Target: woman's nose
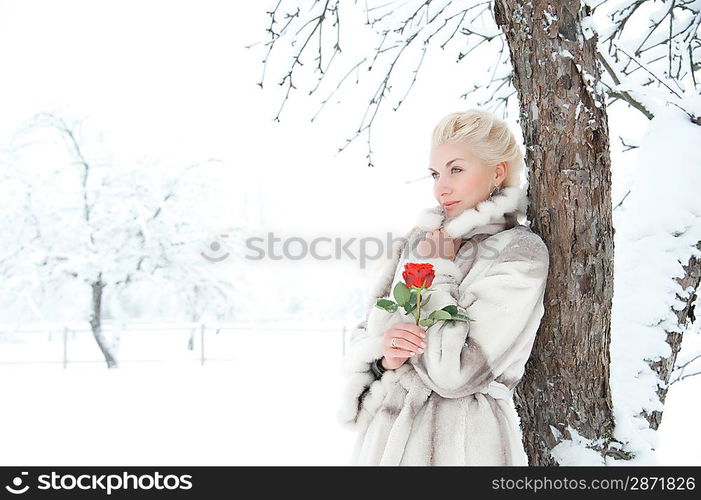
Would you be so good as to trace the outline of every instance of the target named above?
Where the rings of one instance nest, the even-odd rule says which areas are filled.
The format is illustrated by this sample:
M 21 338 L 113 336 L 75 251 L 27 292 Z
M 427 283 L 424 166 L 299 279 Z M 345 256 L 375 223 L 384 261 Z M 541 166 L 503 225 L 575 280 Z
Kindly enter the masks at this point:
M 439 180 L 436 186 L 436 191 L 440 197 L 448 196 L 452 193 L 452 189 L 449 182 L 439 179 Z

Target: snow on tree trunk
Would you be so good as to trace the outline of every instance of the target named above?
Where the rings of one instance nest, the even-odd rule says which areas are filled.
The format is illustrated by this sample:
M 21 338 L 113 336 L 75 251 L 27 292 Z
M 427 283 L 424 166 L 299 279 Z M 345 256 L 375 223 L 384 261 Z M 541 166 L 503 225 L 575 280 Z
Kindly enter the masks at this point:
M 611 383 L 616 419 L 616 437 L 629 444 L 625 447 L 634 452 L 639 463 L 646 456 L 653 456 L 658 444 L 657 430 L 661 422 L 669 384 L 679 380 L 680 373 L 673 373 L 684 337 L 694 329 L 694 307 L 701 277 L 701 202 L 697 187 L 701 182 L 701 164 L 697 146 L 701 140 L 701 128 L 697 124 L 697 117 L 701 115 L 701 96 L 690 95 L 675 105 L 650 107 L 656 111 L 642 140 L 626 170 L 616 172 L 614 179 L 619 194 L 627 190 L 627 195 L 614 212 L 616 257 L 615 288 L 612 313 Z
M 529 218 L 533 230 L 543 237 L 551 253 L 550 275 L 545 298 L 545 312 L 524 377 L 516 392 L 516 405 L 520 415 L 524 442 L 531 466 L 563 464 L 550 452 L 559 444 L 570 446 L 569 438 L 578 446 L 586 442 L 588 450 L 578 448 L 576 462 L 603 463 L 614 425 L 609 377 L 609 351 L 613 286 L 613 237 L 608 126 L 605 104 L 598 82 L 600 72 L 596 64 L 596 37 L 586 38 L 581 27 L 580 1 L 533 1 L 526 4 L 497 0 L 494 6 L 495 18 L 508 39 L 514 82 L 520 101 L 520 120 L 526 147 L 526 160 L 529 167 Z
M 687 265 L 683 266 L 684 274 L 681 278 L 674 278 L 682 290 L 693 290 L 683 300 L 684 307 L 678 310 L 672 309 L 672 314 L 676 315 L 678 330 L 665 330 L 667 344 L 669 344 L 671 351 L 670 355 L 650 363 L 650 366 L 664 384 L 658 387 L 657 394 L 661 403 L 665 403 L 671 376 L 674 369 L 678 354 L 681 348 L 683 333 L 695 319 L 694 306 L 701 281 L 701 259 L 693 255 Z M 663 412 L 658 410 L 645 413 L 651 428 L 657 430 L 661 423 Z M 697 242 L 696 248 L 701 252 L 701 242 Z

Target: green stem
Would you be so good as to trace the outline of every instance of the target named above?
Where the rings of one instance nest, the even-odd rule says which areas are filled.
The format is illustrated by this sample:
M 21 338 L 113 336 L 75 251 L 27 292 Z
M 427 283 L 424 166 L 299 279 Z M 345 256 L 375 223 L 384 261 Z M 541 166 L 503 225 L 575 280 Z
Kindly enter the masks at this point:
M 420 325 L 419 324 L 421 313 L 421 293 L 423 289 L 423 287 L 419 289 L 417 295 L 417 310 L 418 312 L 416 321 L 416 325 Z

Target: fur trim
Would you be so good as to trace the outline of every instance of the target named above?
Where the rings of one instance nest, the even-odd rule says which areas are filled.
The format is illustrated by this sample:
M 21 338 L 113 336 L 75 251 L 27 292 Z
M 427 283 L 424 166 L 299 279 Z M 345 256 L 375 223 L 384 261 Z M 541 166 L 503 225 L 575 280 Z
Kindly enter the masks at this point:
M 497 226 L 505 224 L 505 215 L 510 213 L 517 212 L 525 215 L 527 206 L 526 190 L 514 186 L 504 188 L 490 199 L 481 201 L 474 207 L 466 210 L 454 217 L 448 219 L 444 226 L 445 232 L 452 238 L 469 237 L 480 232 L 480 228 L 490 233 L 499 232 L 499 227 L 494 232 L 489 226 Z M 446 213 L 441 205 L 437 205 L 421 210 L 416 224 L 421 230 L 431 231 L 439 228 L 445 221 Z
M 355 428 L 357 424 L 357 419 L 359 411 L 359 398 L 362 392 L 375 381 L 373 374 L 368 371 L 354 373 L 348 376 L 346 385 L 343 391 L 340 405 L 337 411 L 336 418 L 338 423 L 347 428 Z
M 442 206 L 438 205 L 421 210 L 417 221 L 416 226 L 423 230 L 429 231 L 437 229 L 443 222 L 445 215 Z

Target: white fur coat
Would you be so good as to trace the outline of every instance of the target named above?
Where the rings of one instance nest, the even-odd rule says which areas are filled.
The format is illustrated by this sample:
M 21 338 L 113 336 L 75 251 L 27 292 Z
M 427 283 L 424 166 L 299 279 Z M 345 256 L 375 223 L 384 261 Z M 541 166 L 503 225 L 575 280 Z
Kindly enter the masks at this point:
M 520 424 L 513 402 L 513 390 L 522 377 L 544 311 L 543 300 L 549 265 L 548 250 L 541 238 L 516 219 L 524 215 L 527 201 L 523 189 L 508 187 L 490 199 L 447 220 L 440 205 L 422 210 L 418 222 L 402 244 L 396 246 L 392 258 L 379 277 L 370 297 L 367 317 L 352 331 L 343 367 L 346 383 L 339 415 L 339 420 L 359 433 L 350 463 L 370 465 L 527 465 L 528 461 L 522 444 Z M 425 352 L 410 358 L 399 369 L 387 371 L 376 381 L 369 368 L 372 361 L 383 356 L 383 333 L 394 322 L 415 322 L 413 315 L 406 315 L 401 307 L 392 314 L 373 305 L 381 297 L 393 299 L 392 291 L 399 280 L 406 262 L 427 262 L 433 264 L 436 272 L 425 314 L 453 303 L 473 321 L 439 321 L 427 329 Z M 416 252 L 416 244 L 426 233 L 442 225 L 450 236 L 465 240 L 455 259 L 421 258 Z

